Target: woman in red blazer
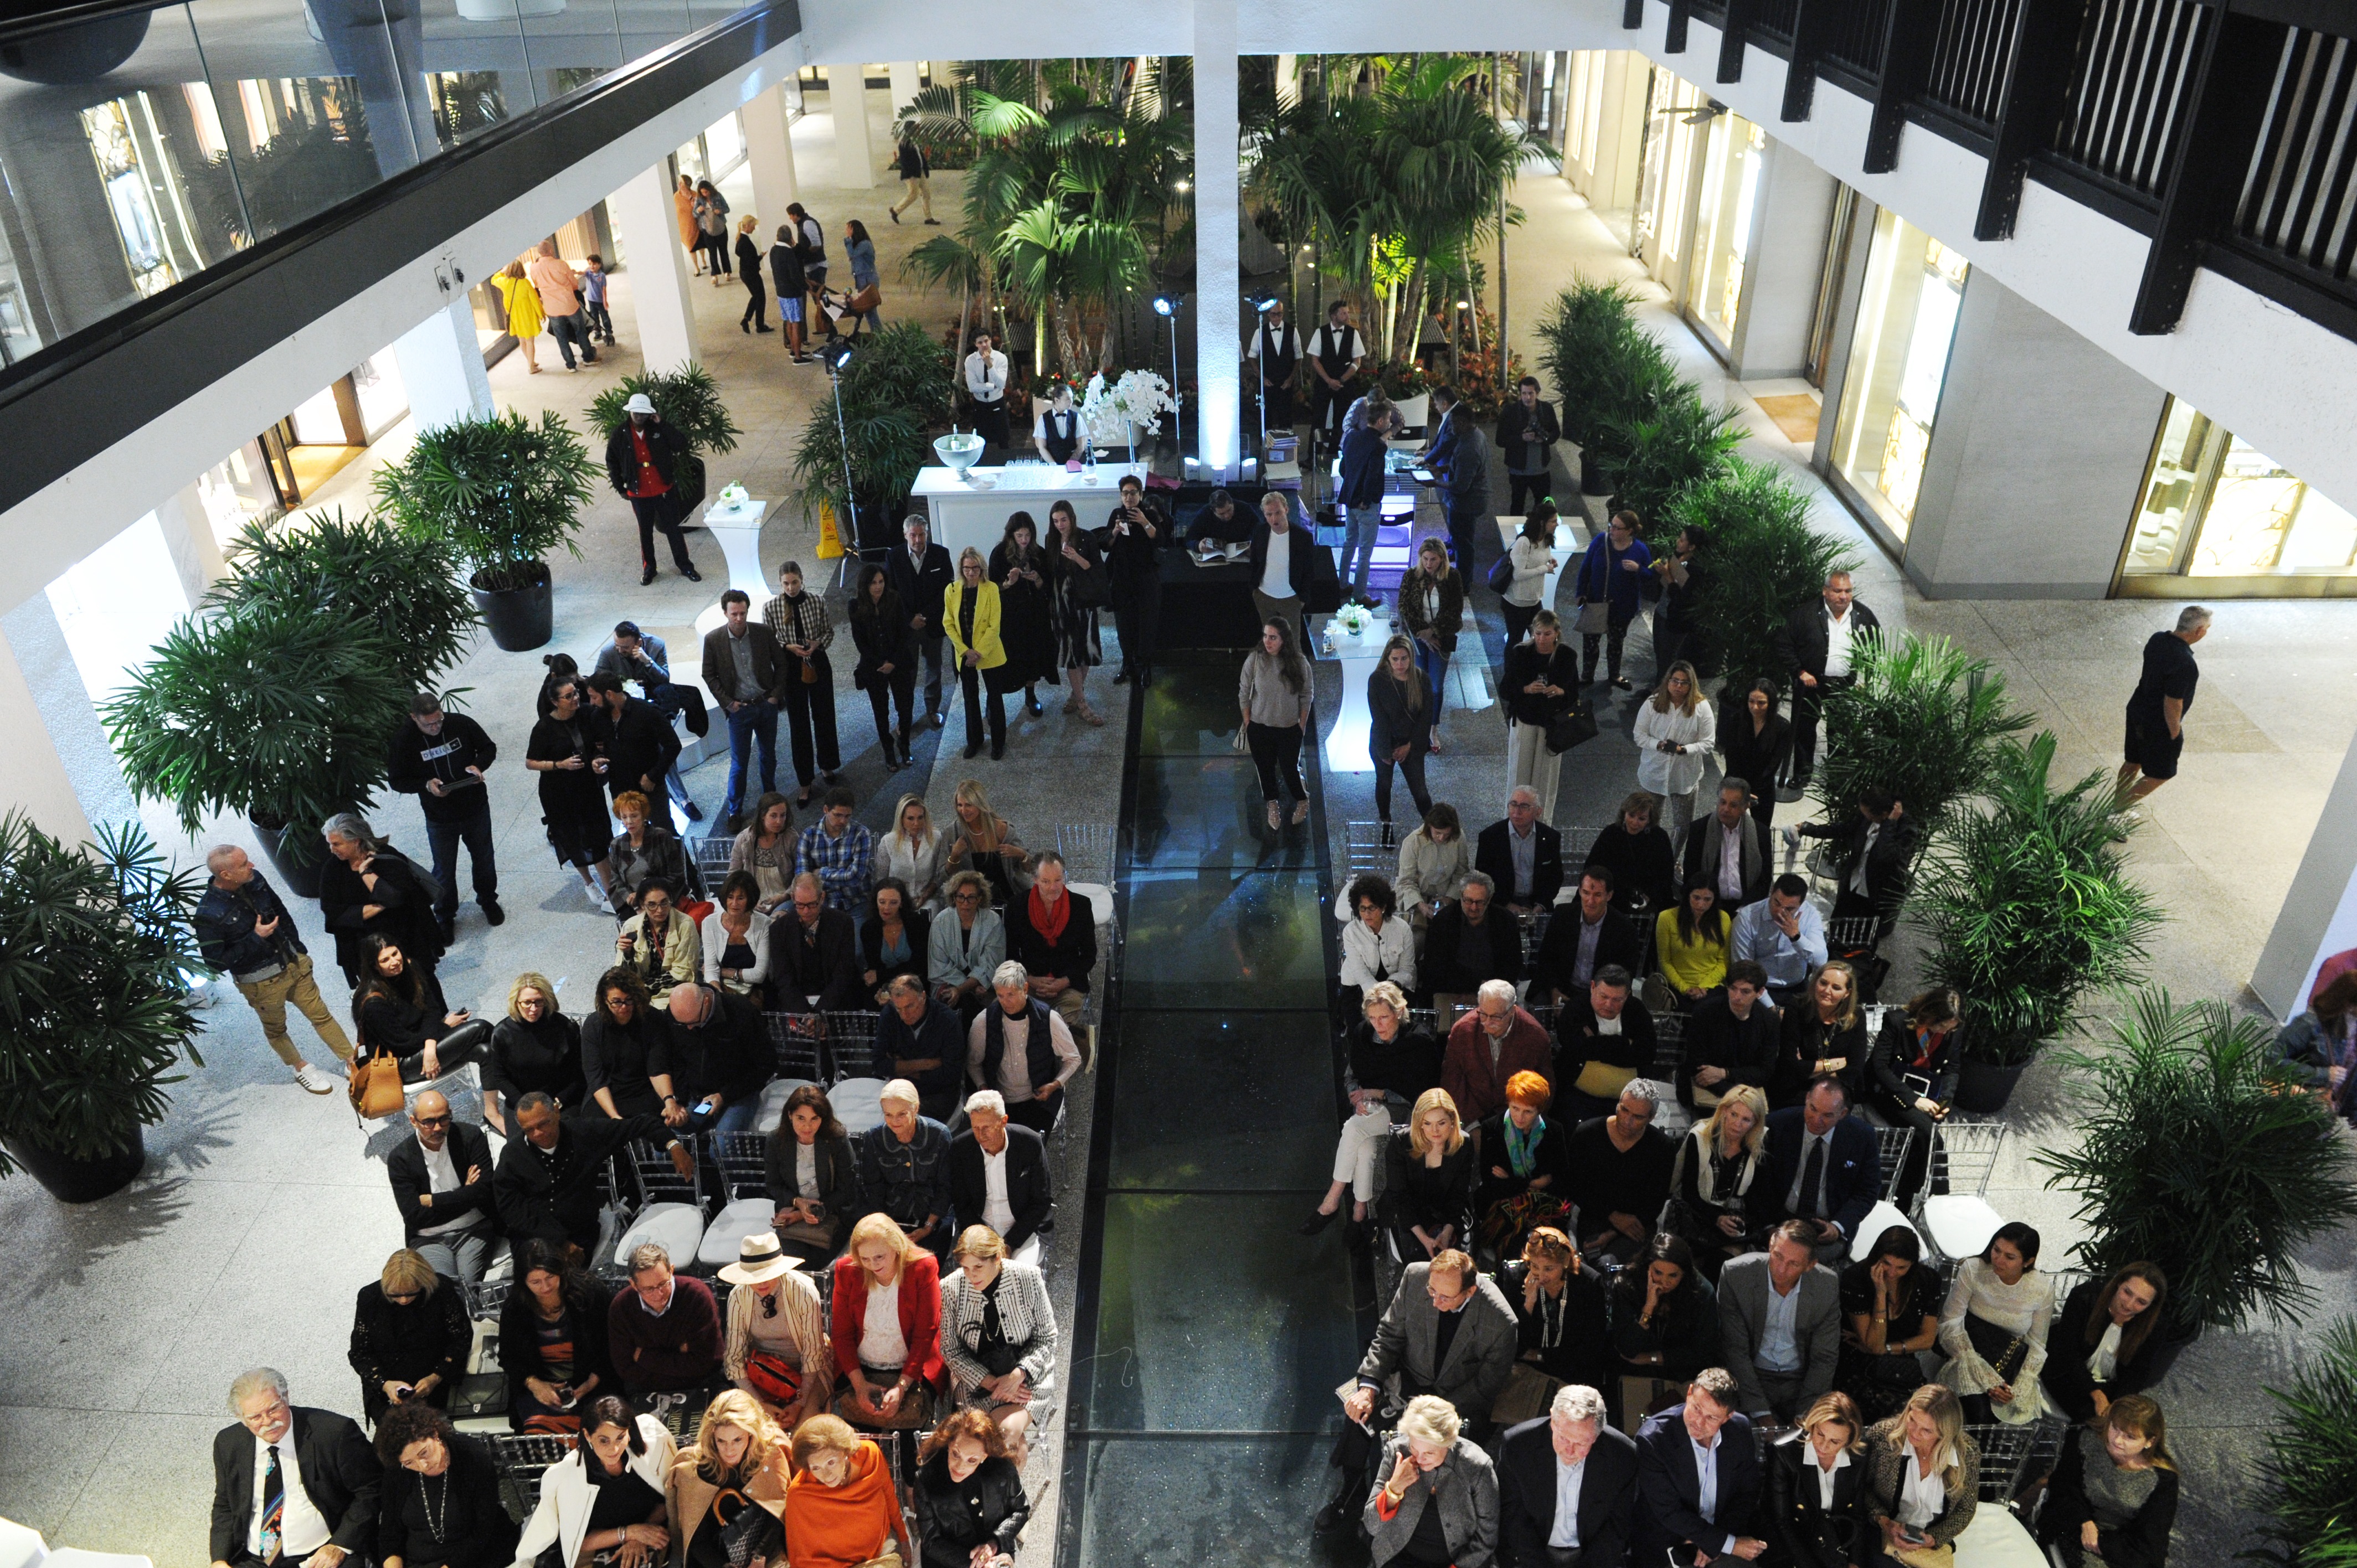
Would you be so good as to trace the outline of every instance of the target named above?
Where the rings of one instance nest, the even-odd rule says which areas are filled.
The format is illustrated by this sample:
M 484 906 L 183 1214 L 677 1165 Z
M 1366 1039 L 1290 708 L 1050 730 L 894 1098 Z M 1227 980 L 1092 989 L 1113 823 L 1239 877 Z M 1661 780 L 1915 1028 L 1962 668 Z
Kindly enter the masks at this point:
M 890 1217 L 878 1213 L 866 1216 L 855 1225 L 845 1251 L 834 1264 L 830 1338 L 841 1377 L 834 1413 L 856 1426 L 873 1430 L 915 1430 L 931 1425 L 933 1394 L 945 1382 L 946 1369 L 940 1345 L 941 1295 L 938 1261 L 912 1243 Z

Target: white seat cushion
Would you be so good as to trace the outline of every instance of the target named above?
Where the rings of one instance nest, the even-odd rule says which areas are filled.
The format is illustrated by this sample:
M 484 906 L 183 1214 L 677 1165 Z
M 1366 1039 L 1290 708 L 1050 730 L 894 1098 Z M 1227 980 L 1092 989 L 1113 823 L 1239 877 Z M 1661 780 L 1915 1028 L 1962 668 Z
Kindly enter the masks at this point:
M 1042 1236 L 1036 1233 L 1014 1251 L 1011 1261 L 1032 1267 L 1040 1266 L 1044 1247 Z
M 883 1124 L 883 1116 L 878 1097 L 886 1080 L 869 1077 L 839 1079 L 828 1091 L 830 1104 L 847 1133 L 854 1136 Z
M 1997 1229 L 2006 1221 L 1983 1197 L 1973 1195 L 1931 1197 L 1923 1204 L 1924 1230 L 1930 1240 L 1942 1255 L 1954 1260 L 1984 1253 Z
M 1971 1521 L 1953 1543 L 1956 1568 L 2050 1568 L 2049 1558 L 2040 1550 L 2026 1526 L 2006 1508 L 1977 1509 Z
M 774 1133 L 782 1120 L 786 1102 L 795 1090 L 810 1084 L 811 1080 L 795 1078 L 781 1078 L 773 1080 L 763 1089 L 755 1122 L 755 1131 L 764 1135 Z
M 737 1262 L 744 1238 L 770 1230 L 777 1209 L 776 1204 L 766 1196 L 730 1201 L 705 1232 L 696 1255 L 698 1263 L 715 1268 Z
M 1100 929 L 1110 928 L 1114 914 L 1114 891 L 1104 885 L 1091 883 L 1074 883 L 1070 886 L 1070 891 L 1089 899 L 1092 907 L 1093 923 Z
M 683 1268 L 696 1257 L 705 1230 L 701 1212 L 694 1205 L 681 1203 L 658 1203 L 649 1205 L 618 1240 L 611 1259 L 618 1265 L 626 1267 L 630 1253 L 640 1245 L 652 1241 L 662 1246 L 676 1268 Z
M 145 1555 L 102 1552 L 67 1547 L 51 1550 L 46 1561 L 48 1564 L 62 1565 L 66 1568 L 152 1568 L 152 1560 Z
M 1887 1200 L 1880 1200 L 1869 1210 L 1853 1240 L 1850 1256 L 1852 1262 L 1864 1262 L 1885 1230 L 1894 1227 L 1914 1230 L 1905 1215 Z

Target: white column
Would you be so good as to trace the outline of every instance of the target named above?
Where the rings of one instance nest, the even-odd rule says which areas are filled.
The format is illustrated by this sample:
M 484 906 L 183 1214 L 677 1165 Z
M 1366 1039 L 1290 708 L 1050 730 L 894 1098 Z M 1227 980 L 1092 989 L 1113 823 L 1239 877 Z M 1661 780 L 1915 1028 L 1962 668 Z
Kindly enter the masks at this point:
M 396 339 L 393 347 L 414 427 L 421 431 L 469 420 L 489 417 L 496 411 L 471 307 L 462 294 Z
M 1746 235 L 1747 266 L 1740 313 L 1731 347 L 1731 375 L 1738 380 L 1773 379 L 1803 375 L 1824 263 L 1829 219 L 1837 182 L 1792 145 L 1770 139 L 1761 153 L 1749 232 Z
M 771 85 L 743 108 L 747 152 L 753 187 L 753 209 L 762 225 L 756 241 L 766 252 L 779 226 L 790 221 L 786 209 L 799 198 L 799 183 L 788 121 L 789 109 L 782 82 Z
M 196 486 L 190 484 L 158 506 L 155 514 L 189 605 L 198 604 L 214 583 L 226 574 L 226 565 L 213 521 L 203 504 Z
M 2357 945 L 2357 741 L 2352 741 L 2281 910 L 2255 968 L 2250 986 L 2277 1019 L 2290 1020 L 2305 1010 L 2313 977 L 2325 957 Z
M 1192 416 L 1206 477 L 1232 478 L 1236 471 L 1240 446 L 1241 295 L 1238 188 L 1237 0 L 1195 0 L 1195 227 L 1197 249 L 1196 319 L 1199 394 Z
M 1281 106 L 1290 106 L 1298 102 L 1299 92 L 1297 54 L 1281 54 L 1276 57 L 1275 83 L 1276 99 Z
M 693 301 L 689 290 L 687 254 L 679 239 L 679 225 L 665 167 L 660 164 L 640 173 L 608 198 L 608 207 L 628 267 L 642 360 L 648 371 L 674 371 L 697 359 Z
M 888 67 L 892 109 L 896 118 L 914 99 L 920 90 L 920 77 L 917 61 L 891 61 Z
M 863 64 L 856 62 L 830 64 L 828 69 L 830 102 L 837 164 L 837 185 L 844 188 L 859 189 L 873 188 L 878 182 L 877 155 L 867 115 Z
M 0 724 L 10 737 L 7 766 L 5 770 L 7 809 L 24 811 L 37 826 L 72 847 L 91 839 L 91 828 L 66 767 L 46 728 L 41 710 L 5 632 L 0 632 Z M 28 604 L 37 604 L 47 613 L 47 599 L 37 591 Z

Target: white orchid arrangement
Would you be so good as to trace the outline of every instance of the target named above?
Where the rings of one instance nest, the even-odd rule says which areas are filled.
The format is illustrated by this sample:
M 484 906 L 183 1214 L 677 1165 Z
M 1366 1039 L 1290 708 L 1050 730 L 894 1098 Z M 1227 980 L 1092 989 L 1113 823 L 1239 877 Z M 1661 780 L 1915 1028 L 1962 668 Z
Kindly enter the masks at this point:
M 1123 373 L 1117 381 L 1108 383 L 1102 372 L 1091 377 L 1080 410 L 1088 422 L 1092 441 L 1103 444 L 1127 443 L 1134 426 L 1143 426 L 1150 433 L 1158 433 L 1160 413 L 1177 407 L 1167 381 L 1149 371 L 1133 370 Z
M 1372 615 L 1366 607 L 1356 604 L 1346 604 L 1332 613 L 1332 621 L 1343 628 L 1347 634 L 1354 638 L 1363 633 L 1372 622 Z
M 741 483 L 731 482 L 720 488 L 716 499 L 724 510 L 732 510 L 746 505 L 749 499 L 748 492 Z

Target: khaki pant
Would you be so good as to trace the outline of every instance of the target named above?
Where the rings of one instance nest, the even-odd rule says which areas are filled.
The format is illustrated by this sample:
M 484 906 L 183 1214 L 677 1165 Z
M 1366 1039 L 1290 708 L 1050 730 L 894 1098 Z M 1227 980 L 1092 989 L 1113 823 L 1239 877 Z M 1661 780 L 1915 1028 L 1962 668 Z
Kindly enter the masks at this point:
M 1084 1017 L 1088 1004 L 1088 994 L 1075 989 L 1068 988 L 1048 1004 L 1063 1019 L 1082 1058 L 1084 1071 L 1093 1068 L 1093 1041 Z
M 314 981 L 312 958 L 306 953 L 277 974 L 256 983 L 236 982 L 238 990 L 260 1017 L 267 1042 L 282 1061 L 291 1067 L 300 1066 L 304 1059 L 287 1034 L 286 1007 L 290 998 L 339 1059 L 350 1062 L 354 1049 L 341 1026 L 328 1008 Z
M 1294 638 L 1294 650 L 1306 660 L 1313 658 L 1305 644 L 1306 620 L 1298 596 L 1275 599 L 1255 586 L 1253 590 L 1256 609 L 1264 625 L 1273 620 L 1289 625 Z M 1254 647 L 1258 648 L 1258 634 L 1256 630 Z M 1297 536 L 1307 537 L 1297 527 Z
M 924 178 L 903 177 L 904 199 L 891 208 L 891 211 L 896 214 L 905 211 L 921 200 L 925 218 L 932 219 L 928 181 Z

